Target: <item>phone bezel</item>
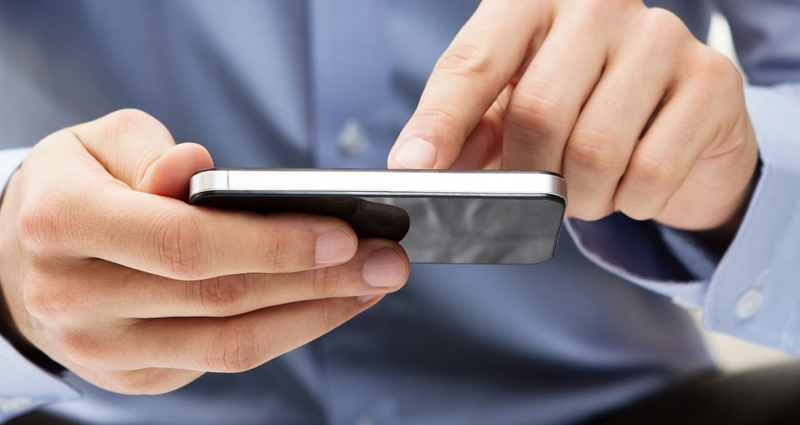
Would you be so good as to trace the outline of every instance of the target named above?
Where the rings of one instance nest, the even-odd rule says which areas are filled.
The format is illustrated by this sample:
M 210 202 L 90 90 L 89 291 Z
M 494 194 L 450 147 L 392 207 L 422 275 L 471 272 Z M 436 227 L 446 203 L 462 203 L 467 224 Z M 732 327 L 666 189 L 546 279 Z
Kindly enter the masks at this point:
M 566 205 L 568 198 L 564 178 L 554 173 L 539 171 L 507 171 L 417 170 L 352 169 L 228 169 L 213 168 L 199 171 L 190 179 L 190 201 L 205 193 L 266 193 L 277 195 L 407 197 L 428 197 L 447 196 L 470 197 L 500 197 L 504 198 L 523 197 L 557 197 Z

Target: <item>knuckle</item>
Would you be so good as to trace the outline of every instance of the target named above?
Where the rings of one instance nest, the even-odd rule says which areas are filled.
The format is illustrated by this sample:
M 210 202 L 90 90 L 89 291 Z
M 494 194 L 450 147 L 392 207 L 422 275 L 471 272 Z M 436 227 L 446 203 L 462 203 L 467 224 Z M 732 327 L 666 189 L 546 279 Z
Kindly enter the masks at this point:
M 575 202 L 570 205 L 570 216 L 586 221 L 595 221 L 603 218 L 611 214 L 614 210 L 612 205 L 608 204 L 584 204 L 577 202 Z
M 47 196 L 34 196 L 21 204 L 17 224 L 20 240 L 24 248 L 32 252 L 46 252 L 51 250 L 62 243 L 62 236 L 67 228 L 68 221 L 68 202 L 59 191 L 53 191 Z
M 657 216 L 663 209 L 663 205 L 660 205 L 655 199 L 643 199 L 639 197 L 628 195 L 620 198 L 617 202 L 617 206 L 620 212 L 632 219 L 641 221 L 651 219 Z
M 321 306 L 320 313 L 318 317 L 319 322 L 318 325 L 323 334 L 331 331 L 340 325 L 347 316 L 346 310 L 340 301 L 335 299 L 325 299 L 320 300 Z
M 203 240 L 201 234 L 201 225 L 191 213 L 184 211 L 173 212 L 165 214 L 160 218 L 156 220 L 150 238 L 155 239 L 151 245 L 156 247 L 155 260 L 158 266 L 170 271 L 177 279 L 192 280 L 202 277 L 210 266 L 204 261 L 203 250 Z
M 506 110 L 507 120 L 511 125 L 544 138 L 552 138 L 565 132 L 564 113 L 556 96 L 544 88 L 519 93 L 515 93 Z
M 199 292 L 199 297 L 202 308 L 205 313 L 214 316 L 223 317 L 235 315 L 240 313 L 248 292 L 248 279 L 246 275 L 230 275 L 232 276 L 218 277 L 202 280 L 198 286 Z
M 705 45 L 700 45 L 693 56 L 692 59 L 693 66 L 690 72 L 690 77 L 698 81 L 700 87 L 707 90 L 717 88 L 719 92 L 729 93 L 732 88 L 738 91 L 743 91 L 743 87 L 744 83 L 743 78 L 731 60 L 721 53 Z
M 656 190 L 660 192 L 673 186 L 679 177 L 675 166 L 664 157 L 660 158 L 653 155 L 643 155 L 641 154 L 634 157 L 628 171 L 637 182 L 640 187 L 647 191 Z
M 48 279 L 35 272 L 28 274 L 25 279 L 23 294 L 23 304 L 26 310 L 31 316 L 41 320 L 51 320 L 65 317 L 68 311 L 74 309 L 74 305 L 68 292 L 59 290 L 56 285 L 52 285 Z
M 620 12 L 632 6 L 637 4 L 637 0 L 583 0 L 577 2 L 575 10 L 578 14 L 575 18 L 579 28 L 589 31 L 595 31 L 604 27 L 616 17 L 618 17 Z M 639 1 L 638 5 L 642 5 Z
M 655 7 L 647 10 L 646 24 L 644 33 L 652 38 L 691 40 L 694 38 L 688 28 L 680 18 L 672 12 L 662 8 Z
M 287 236 L 279 230 L 272 233 L 269 239 L 270 249 L 269 261 L 271 270 L 277 271 L 288 270 L 293 262 L 292 249 L 293 245 L 291 241 L 287 240 Z
M 424 121 L 428 123 L 433 127 L 450 128 L 456 128 L 459 121 L 457 118 L 458 112 L 455 107 L 455 106 L 441 102 L 431 102 L 426 105 L 426 108 L 415 111 L 414 116 L 415 119 Z
M 313 277 L 313 294 L 315 298 L 328 298 L 336 295 L 339 291 L 341 287 L 341 269 L 337 267 L 326 267 L 324 268 L 316 269 L 311 272 Z
M 108 374 L 103 379 L 112 387 L 115 392 L 131 395 L 152 395 L 164 392 L 159 390 L 163 375 L 170 372 L 165 370 L 148 369 L 119 372 Z
M 641 25 L 636 28 L 636 38 L 639 49 L 645 52 L 649 55 L 676 57 L 681 54 L 685 50 L 687 43 L 700 44 L 693 36 L 684 23 L 678 17 L 668 10 L 657 8 L 647 9 L 646 15 Z
M 491 69 L 492 59 L 491 53 L 484 47 L 468 44 L 456 45 L 447 49 L 435 66 L 435 71 L 443 71 L 452 74 L 467 77 L 475 77 L 486 73 Z
M 576 165 L 583 171 L 593 174 L 621 176 L 627 164 L 627 157 L 622 154 L 619 140 L 611 132 L 607 131 L 588 129 L 576 129 L 571 140 L 566 147 L 565 158 Z
M 134 134 L 142 129 L 154 126 L 164 127 L 159 121 L 147 113 L 137 109 L 129 108 L 115 111 L 107 115 L 103 118 L 106 134 L 111 139 L 115 139 L 128 134 Z
M 583 0 L 580 8 L 587 10 L 587 14 L 593 12 L 606 10 L 610 8 L 613 11 L 618 11 L 618 8 L 621 7 L 636 3 L 636 0 Z
M 587 32 L 595 30 L 601 25 L 602 18 L 608 15 L 610 10 L 618 10 L 619 4 L 622 0 L 584 0 L 580 6 L 580 11 L 574 16 L 576 27 L 581 28 Z
M 65 356 L 75 363 L 91 369 L 103 369 L 106 364 L 113 364 L 112 352 L 104 345 L 93 338 L 88 336 L 84 333 L 72 331 L 62 334 L 59 338 L 61 349 Z
M 232 373 L 246 371 L 261 365 L 261 354 L 254 331 L 247 321 L 240 318 L 235 318 L 229 320 L 223 325 L 215 342 L 210 348 L 208 362 L 212 370 Z

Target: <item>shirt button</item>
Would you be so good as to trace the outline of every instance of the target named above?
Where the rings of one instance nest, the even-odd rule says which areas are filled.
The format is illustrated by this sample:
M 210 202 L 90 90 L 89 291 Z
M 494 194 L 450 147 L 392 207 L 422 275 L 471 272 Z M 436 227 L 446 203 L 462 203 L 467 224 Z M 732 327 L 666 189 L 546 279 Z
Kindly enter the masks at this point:
M 761 291 L 755 288 L 749 290 L 743 295 L 741 296 L 736 305 L 735 312 L 738 319 L 745 320 L 752 318 L 758 311 L 763 301 L 763 295 Z
M 355 119 L 348 119 L 345 123 L 343 128 L 339 135 L 338 141 L 339 147 L 347 156 L 354 156 L 360 153 L 367 146 L 368 142 L 367 134 L 361 125 Z
M 29 407 L 33 404 L 33 400 L 29 397 L 14 397 L 10 398 L 0 398 L 0 411 L 7 413 L 16 412 L 25 409 Z

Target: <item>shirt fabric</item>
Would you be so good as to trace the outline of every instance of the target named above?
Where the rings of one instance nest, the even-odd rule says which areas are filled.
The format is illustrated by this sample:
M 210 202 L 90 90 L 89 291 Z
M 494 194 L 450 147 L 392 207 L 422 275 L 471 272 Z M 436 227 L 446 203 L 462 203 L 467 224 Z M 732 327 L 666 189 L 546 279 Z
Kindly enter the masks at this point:
M 615 215 L 596 222 L 571 221 L 553 260 L 536 266 L 413 265 L 407 286 L 329 334 L 244 374 L 208 374 L 179 390 L 160 396 L 125 396 L 98 389 L 72 374 L 53 376 L 24 359 L 0 337 L 0 421 L 39 407 L 88 423 L 297 424 L 566 424 L 626 404 L 713 368 L 689 317 L 676 305 L 702 307 L 708 328 L 795 353 L 800 352 L 800 286 L 795 284 L 800 233 L 797 178 L 800 171 L 800 89 L 791 83 L 800 81 L 800 3 L 793 0 L 733 0 L 716 3 L 688 0 L 656 2 L 680 15 L 700 40 L 705 38 L 710 10 L 716 6 L 729 17 L 742 64 L 752 85 L 745 92 L 759 142 L 764 168 L 740 232 L 719 264 L 686 233 Z M 434 63 L 478 4 L 475 0 L 140 1 L 132 2 L 19 0 L 0 2 L 0 141 L 5 147 L 30 146 L 52 131 L 126 107 L 140 108 L 162 121 L 179 141 L 196 141 L 209 148 L 217 166 L 261 167 L 383 168 L 394 139 L 413 111 Z M 25 149 L 0 152 L 0 177 L 8 177 L 24 158 Z

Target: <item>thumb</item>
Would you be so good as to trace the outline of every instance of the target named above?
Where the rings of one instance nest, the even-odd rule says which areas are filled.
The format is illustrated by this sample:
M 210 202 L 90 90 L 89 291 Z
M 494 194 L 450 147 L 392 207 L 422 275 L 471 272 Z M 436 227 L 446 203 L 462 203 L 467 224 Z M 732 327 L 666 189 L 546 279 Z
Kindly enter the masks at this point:
M 114 112 L 94 121 L 73 127 L 72 132 L 92 157 L 101 164 L 111 176 L 129 186 L 134 190 L 184 200 L 188 199 L 188 186 L 191 175 L 201 169 L 210 167 L 214 164 L 209 154 L 202 146 L 191 143 L 176 145 L 171 135 L 164 125 L 153 117 L 141 111 L 129 109 Z
M 202 169 L 213 167 L 213 161 L 207 150 L 200 145 L 193 143 L 183 143 L 171 147 L 166 150 L 149 166 L 136 190 L 162 196 L 188 201 L 189 193 L 189 182 L 192 175 Z

